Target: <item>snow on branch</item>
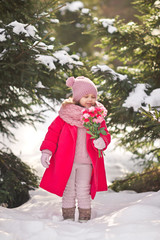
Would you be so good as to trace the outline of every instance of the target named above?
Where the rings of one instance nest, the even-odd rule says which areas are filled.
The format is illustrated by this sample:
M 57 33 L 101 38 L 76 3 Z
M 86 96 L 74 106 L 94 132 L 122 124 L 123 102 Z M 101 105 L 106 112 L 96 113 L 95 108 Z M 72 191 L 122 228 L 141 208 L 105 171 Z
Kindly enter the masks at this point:
M 52 56 L 50 56 L 38 54 L 36 57 L 36 60 L 49 68 L 50 71 L 54 69 L 55 71 L 56 67 L 55 64 L 53 63 L 57 61 L 57 59 Z
M 6 26 L 11 27 L 12 27 L 14 33 L 18 35 L 23 34 L 26 36 L 24 37 L 29 37 L 36 38 L 36 40 L 32 46 L 30 46 L 30 48 L 35 50 L 37 53 L 35 60 L 43 64 L 48 67 L 50 71 L 56 69 L 55 63 L 58 63 L 62 65 L 68 65 L 71 69 L 74 65 L 83 66 L 83 62 L 79 61 L 79 57 L 76 55 L 70 55 L 64 50 L 55 51 L 55 52 L 51 54 L 46 50 L 53 50 L 54 46 L 52 43 L 52 45 L 48 45 L 41 41 L 44 40 L 40 38 L 37 33 L 38 32 L 36 28 L 32 25 L 28 24 L 24 24 L 17 21 L 13 21 Z M 0 29 L 0 41 L 6 41 L 6 35 L 7 33 L 5 29 L 1 28 Z M 4 51 L 0 53 L 0 57 L 1 59 L 6 52 L 6 50 L 2 50 Z M 46 51 L 46 53 L 40 54 L 40 50 Z M 52 38 L 53 42 L 56 38 Z
M 83 66 L 83 63 L 80 61 L 76 61 L 79 59 L 78 56 L 75 58 L 75 53 L 74 55 L 70 55 L 64 50 L 58 50 L 60 51 L 56 51 L 54 54 L 54 58 L 55 56 L 61 65 L 69 64 L 74 65 L 74 64 L 76 65 Z
M 95 65 L 97 66 L 93 66 L 91 69 L 92 72 L 95 73 L 99 71 L 103 72 L 107 72 L 112 75 L 112 79 L 115 80 L 120 79 L 118 80 L 122 81 L 127 79 L 127 75 L 124 75 L 117 73 L 112 69 L 108 66 L 106 65 Z
M 77 54 L 75 59 L 75 55 L 70 55 L 64 50 L 58 50 L 60 51 L 56 51 L 53 55 L 53 56 L 44 55 L 38 54 L 36 60 L 41 63 L 48 67 L 50 71 L 54 69 L 56 69 L 55 62 L 59 62 L 62 66 L 66 64 L 70 65 L 74 65 L 83 66 L 83 63 L 80 61 L 78 61 L 78 57 Z
M 146 88 L 146 84 L 142 84 L 140 83 L 132 90 L 134 91 L 130 92 L 128 98 L 127 98 L 122 106 L 128 108 L 133 107 L 134 111 L 137 111 L 141 106 L 147 96 L 147 94 L 145 92 Z
M 0 28 L 0 42 L 6 41 L 5 30 L 6 29 Z
M 149 94 L 151 95 L 147 95 L 145 91 L 147 90 L 147 86 L 146 84 L 138 83 L 135 88 L 134 88 L 132 92 L 130 92 L 128 98 L 127 98 L 122 106 L 128 108 L 133 107 L 134 111 L 138 111 L 139 108 L 142 107 L 142 103 L 143 104 L 147 105 L 148 104 L 152 107 L 160 107 L 160 88 L 155 89 Z
M 24 34 L 27 37 L 38 37 L 38 35 L 36 35 L 38 31 L 37 30 L 33 25 L 29 24 L 24 24 L 17 21 L 14 21 L 10 23 L 6 26 L 8 27 L 12 27 L 13 28 L 13 32 L 18 35 L 20 34 Z M 0 42 L 1 42 L 8 40 L 6 39 L 11 37 L 7 34 L 6 29 L 2 28 L 0 28 Z M 7 35 L 7 38 L 6 37 Z
M 107 29 L 108 33 L 113 34 L 115 32 L 117 32 L 117 28 L 113 26 L 113 25 L 115 21 L 115 19 L 108 19 L 110 18 L 102 19 L 94 18 L 93 21 L 94 19 L 94 24 L 100 23 L 103 27 Z
M 80 1 L 76 1 L 69 3 L 68 1 L 65 6 L 61 8 L 60 9 L 61 14 L 65 14 L 65 13 L 67 10 L 71 12 L 75 12 L 81 10 L 84 6 L 84 4 Z
M 30 36 L 35 37 L 36 33 L 37 33 L 37 29 L 32 25 L 31 24 L 27 25 L 29 24 L 24 24 L 17 21 L 13 21 L 15 22 L 11 22 L 11 23 L 7 25 L 13 27 L 13 32 L 18 35 L 21 33 L 21 34 L 25 34 L 26 37 Z

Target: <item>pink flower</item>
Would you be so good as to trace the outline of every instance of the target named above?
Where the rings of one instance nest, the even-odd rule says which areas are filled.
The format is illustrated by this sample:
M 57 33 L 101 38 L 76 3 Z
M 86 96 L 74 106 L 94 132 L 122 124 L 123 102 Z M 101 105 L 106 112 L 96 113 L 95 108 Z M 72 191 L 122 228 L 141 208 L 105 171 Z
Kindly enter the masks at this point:
M 86 113 L 84 113 L 83 116 L 86 120 L 87 119 L 90 117 L 90 114 Z
M 93 119 L 93 122 L 97 123 L 97 124 L 102 122 L 104 119 L 102 116 L 98 116 L 98 117 Z
M 94 112 L 95 111 L 95 107 L 91 106 L 93 107 L 91 107 L 87 110 L 89 110 L 89 112 Z
M 94 123 L 98 123 L 98 119 L 96 118 L 94 118 L 93 121 Z
M 101 116 L 98 116 L 97 121 L 97 123 L 103 123 L 101 122 L 105 119 Z

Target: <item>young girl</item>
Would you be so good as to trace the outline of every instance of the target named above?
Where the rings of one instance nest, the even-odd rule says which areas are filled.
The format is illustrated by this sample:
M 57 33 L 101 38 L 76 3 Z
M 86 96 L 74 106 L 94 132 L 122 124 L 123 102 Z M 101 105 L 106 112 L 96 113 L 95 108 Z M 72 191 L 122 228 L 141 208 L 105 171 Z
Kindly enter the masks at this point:
M 62 197 L 62 214 L 64 219 L 70 219 L 74 220 L 75 216 L 76 201 L 77 199 L 79 214 L 79 222 L 88 221 L 91 217 L 91 198 L 94 199 L 97 191 L 103 191 L 107 190 L 107 184 L 106 180 L 103 156 L 99 157 L 98 154 L 98 149 L 105 150 L 110 142 L 111 139 L 104 120 L 100 125 L 106 130 L 106 135 L 102 135 L 97 139 L 91 139 L 91 135 L 87 133 L 87 129 L 83 126 L 82 119 L 82 110 L 90 108 L 92 106 L 99 107 L 103 105 L 96 101 L 97 99 L 97 91 L 96 87 L 92 81 L 85 77 L 81 76 L 76 78 L 72 77 L 68 78 L 66 84 L 67 86 L 72 88 L 73 97 L 63 102 L 59 112 L 59 116 L 54 120 L 50 126 L 43 142 L 40 149 L 42 151 L 41 162 L 46 169 L 41 181 L 40 187 L 50 192 Z

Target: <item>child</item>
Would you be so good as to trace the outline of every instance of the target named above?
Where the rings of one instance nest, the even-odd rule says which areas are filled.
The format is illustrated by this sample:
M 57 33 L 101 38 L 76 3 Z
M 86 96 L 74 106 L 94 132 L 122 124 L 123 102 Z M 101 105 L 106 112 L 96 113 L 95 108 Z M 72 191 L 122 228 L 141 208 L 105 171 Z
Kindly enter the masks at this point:
M 110 133 L 109 135 L 104 119 L 100 126 L 106 130 L 106 135 L 102 135 L 97 139 L 90 139 L 91 135 L 87 134 L 87 129 L 83 126 L 82 119 L 82 110 L 90 108 L 92 106 L 98 107 L 103 105 L 96 101 L 97 99 L 97 91 L 96 87 L 92 81 L 85 77 L 81 76 L 76 78 L 72 77 L 67 79 L 66 84 L 68 87 L 72 87 L 73 97 L 64 101 L 61 108 L 60 107 L 59 115 L 52 123 L 49 127 L 44 140 L 40 148 L 42 152 L 41 161 L 46 170 L 41 180 L 40 187 L 50 192 L 62 197 L 62 214 L 64 219 L 70 219 L 74 220 L 75 214 L 76 199 L 77 199 L 79 214 L 79 222 L 85 222 L 91 218 L 91 198 L 94 199 L 97 191 L 103 191 L 107 190 L 107 184 L 106 180 L 103 156 L 99 157 L 98 154 L 98 149 L 105 150 L 110 142 Z

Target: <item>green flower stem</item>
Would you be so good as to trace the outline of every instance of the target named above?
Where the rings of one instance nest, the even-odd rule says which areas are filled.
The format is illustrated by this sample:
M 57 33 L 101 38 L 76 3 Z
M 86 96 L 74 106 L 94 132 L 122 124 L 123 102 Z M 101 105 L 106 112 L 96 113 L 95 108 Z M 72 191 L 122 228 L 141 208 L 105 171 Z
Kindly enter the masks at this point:
M 100 149 L 98 149 L 98 157 L 100 158 L 102 155 L 102 153 Z
M 99 130 L 100 124 L 95 123 L 91 122 L 87 123 L 84 123 L 84 125 L 87 129 L 87 133 L 91 135 L 91 139 L 98 139 L 100 137 L 100 133 L 103 133 L 101 134 L 106 135 L 106 133 L 104 129 L 105 128 L 100 128 Z M 102 157 L 102 150 L 98 149 L 98 158 Z

